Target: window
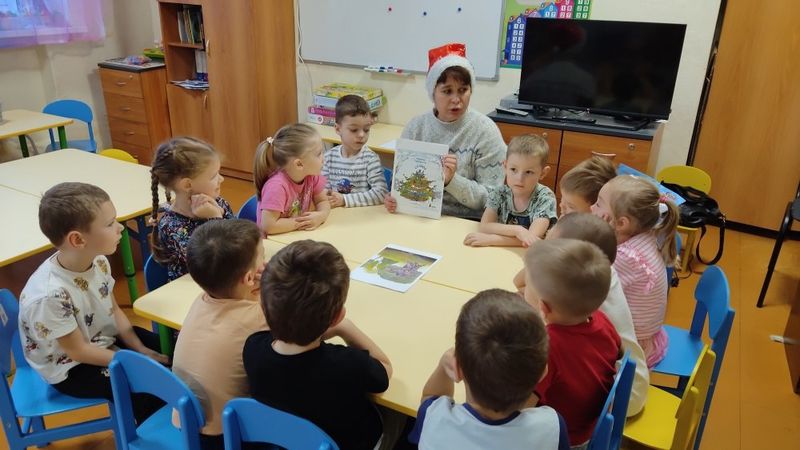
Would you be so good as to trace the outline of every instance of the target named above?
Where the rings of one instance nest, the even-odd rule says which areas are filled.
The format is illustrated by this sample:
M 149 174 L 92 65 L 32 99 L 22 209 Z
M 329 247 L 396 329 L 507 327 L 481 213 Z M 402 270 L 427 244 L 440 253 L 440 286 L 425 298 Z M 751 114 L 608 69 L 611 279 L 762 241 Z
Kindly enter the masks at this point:
M 101 0 L 0 0 L 0 48 L 21 47 L 49 44 L 58 44 L 79 41 L 99 41 L 105 38 Z

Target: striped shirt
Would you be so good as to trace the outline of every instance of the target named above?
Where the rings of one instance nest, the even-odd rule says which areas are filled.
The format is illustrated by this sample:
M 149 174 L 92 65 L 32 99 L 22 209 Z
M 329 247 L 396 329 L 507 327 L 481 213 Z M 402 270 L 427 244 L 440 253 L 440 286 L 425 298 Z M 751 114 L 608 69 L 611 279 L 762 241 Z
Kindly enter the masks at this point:
M 645 353 L 648 367 L 652 367 L 663 359 L 669 341 L 663 326 L 666 308 L 668 287 L 665 272 L 665 264 L 653 232 L 645 232 L 637 235 L 618 245 L 616 259 L 613 265 L 618 274 L 631 314 L 637 339 Z
M 326 188 L 344 195 L 345 207 L 369 206 L 382 204 L 385 196 L 388 191 L 379 156 L 365 145 L 357 154 L 351 157 L 345 157 L 342 153 L 342 146 L 338 145 L 325 152 L 322 173 L 328 180 Z

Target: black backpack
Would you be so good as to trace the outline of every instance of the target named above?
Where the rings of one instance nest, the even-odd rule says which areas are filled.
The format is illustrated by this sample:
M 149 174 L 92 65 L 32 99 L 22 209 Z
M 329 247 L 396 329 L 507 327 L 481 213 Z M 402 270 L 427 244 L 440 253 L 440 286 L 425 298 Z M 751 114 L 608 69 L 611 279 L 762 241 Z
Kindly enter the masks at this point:
M 685 202 L 679 206 L 680 212 L 680 225 L 687 227 L 701 228 L 701 235 L 697 242 L 696 254 L 698 259 L 703 263 L 709 265 L 716 264 L 720 259 L 723 253 L 726 219 L 724 214 L 722 214 L 716 201 L 705 193 L 697 189 L 691 187 L 679 185 L 662 181 L 661 184 L 685 199 Z M 706 233 L 706 225 L 713 225 L 718 226 L 720 230 L 719 245 L 717 253 L 710 261 L 704 260 L 700 253 L 700 243 L 703 237 Z

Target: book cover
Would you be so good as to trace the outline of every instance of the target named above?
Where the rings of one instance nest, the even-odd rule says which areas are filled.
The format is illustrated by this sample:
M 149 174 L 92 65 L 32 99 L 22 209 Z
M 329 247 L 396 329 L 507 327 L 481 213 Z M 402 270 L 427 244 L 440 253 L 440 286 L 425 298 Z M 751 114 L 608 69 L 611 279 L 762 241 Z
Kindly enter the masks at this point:
M 335 126 L 335 117 L 319 115 L 320 114 L 314 114 L 309 112 L 307 115 L 307 122 L 314 123 L 322 125 L 331 126 Z
M 383 95 L 382 89 L 355 85 L 346 83 L 335 83 L 326 84 L 315 89 L 313 93 L 315 95 L 337 99 L 343 96 L 352 94 L 361 96 L 366 100 L 368 100 L 379 97 Z
M 391 244 L 387 244 L 382 250 L 351 272 L 351 279 L 360 281 L 400 292 L 406 292 L 426 273 L 431 269 L 434 264 L 440 260 L 441 256 Z
M 315 106 L 308 106 L 308 113 L 313 114 L 329 117 L 335 117 L 335 109 L 326 108 Z
M 678 194 L 659 183 L 656 179 L 633 168 L 627 165 L 620 163 L 617 169 L 617 175 L 634 175 L 645 179 L 655 185 L 661 194 L 673 202 L 678 206 L 686 201 Z
M 447 145 L 404 139 L 398 139 L 396 145 L 391 191 L 391 195 L 397 200 L 397 212 L 402 213 L 437 219 L 441 218 L 441 213 L 444 188 L 444 175 L 442 158 L 448 153 L 449 149 Z

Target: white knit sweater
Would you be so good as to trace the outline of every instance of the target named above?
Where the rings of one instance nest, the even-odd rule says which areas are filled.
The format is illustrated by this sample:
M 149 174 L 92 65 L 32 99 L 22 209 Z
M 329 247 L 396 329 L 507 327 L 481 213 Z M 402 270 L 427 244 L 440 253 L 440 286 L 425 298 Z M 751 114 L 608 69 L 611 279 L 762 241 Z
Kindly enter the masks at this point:
M 443 214 L 468 218 L 480 218 L 484 210 L 488 194 L 487 187 L 502 185 L 504 178 L 502 163 L 506 153 L 506 145 L 495 123 L 485 115 L 470 109 L 456 122 L 442 122 L 431 111 L 412 118 L 406 125 L 402 133 L 403 138 L 449 145 L 449 153 L 456 155 L 458 159 L 456 173 L 445 189 L 443 201 Z

